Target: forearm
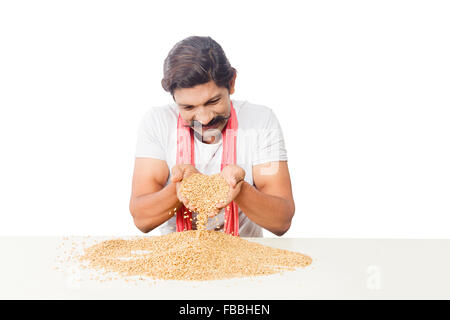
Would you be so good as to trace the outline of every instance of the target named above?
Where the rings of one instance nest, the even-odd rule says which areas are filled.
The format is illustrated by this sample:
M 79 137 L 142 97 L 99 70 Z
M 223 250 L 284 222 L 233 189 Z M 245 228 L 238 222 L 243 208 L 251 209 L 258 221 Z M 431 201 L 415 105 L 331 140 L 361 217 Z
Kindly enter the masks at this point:
M 239 207 L 246 215 L 251 220 L 255 223 L 264 228 L 279 236 L 285 233 L 289 228 L 295 209 L 293 202 L 282 198 L 266 194 L 256 189 L 255 187 L 244 181 L 240 192 L 234 200 Z
M 175 214 L 174 208 L 179 208 L 181 204 L 176 195 L 176 183 L 170 183 L 159 191 L 149 194 L 133 197 L 130 202 L 130 211 L 134 219 L 136 225 L 142 232 L 149 232 L 169 219 Z

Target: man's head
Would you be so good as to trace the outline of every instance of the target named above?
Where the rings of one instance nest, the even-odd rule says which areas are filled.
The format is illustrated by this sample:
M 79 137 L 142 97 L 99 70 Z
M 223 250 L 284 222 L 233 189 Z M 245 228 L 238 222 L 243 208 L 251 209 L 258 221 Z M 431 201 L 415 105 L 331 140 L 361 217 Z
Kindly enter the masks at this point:
M 181 116 L 197 134 L 201 135 L 206 142 L 214 142 L 217 135 L 225 126 L 230 114 L 230 94 L 233 94 L 236 75 L 236 71 L 230 64 L 223 50 L 219 44 L 209 37 L 201 37 L 193 36 L 180 41 L 172 48 L 164 62 L 164 77 L 161 82 L 164 89 L 172 94 L 174 101 L 178 104 Z

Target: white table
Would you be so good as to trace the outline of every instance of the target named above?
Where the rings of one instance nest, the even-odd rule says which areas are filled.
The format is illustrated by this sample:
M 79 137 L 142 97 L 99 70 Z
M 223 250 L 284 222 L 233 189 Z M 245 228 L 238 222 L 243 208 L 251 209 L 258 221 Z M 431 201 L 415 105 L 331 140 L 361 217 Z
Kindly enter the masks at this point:
M 55 270 L 57 258 L 63 249 L 58 247 L 64 239 L 55 237 L 0 237 L 0 251 L 2 255 L 0 269 L 0 299 L 258 299 L 434 299 L 450 299 L 450 240 L 321 239 L 277 238 L 247 238 L 248 240 L 275 247 L 296 251 L 307 254 L 313 258 L 313 264 L 307 268 L 270 276 L 201 282 L 181 281 L 155 281 L 127 282 L 123 280 L 117 280 L 101 282 L 89 279 L 83 272 L 69 264 L 62 270 Z M 68 240 L 81 243 L 82 237 L 73 237 Z M 98 241 L 102 238 L 92 238 L 88 241 Z

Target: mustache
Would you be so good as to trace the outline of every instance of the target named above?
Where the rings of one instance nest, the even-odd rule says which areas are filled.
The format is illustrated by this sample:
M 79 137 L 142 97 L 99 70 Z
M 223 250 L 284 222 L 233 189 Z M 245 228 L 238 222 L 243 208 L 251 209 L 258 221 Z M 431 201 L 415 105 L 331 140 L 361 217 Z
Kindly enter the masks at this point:
M 209 124 L 204 125 L 199 122 L 195 120 L 191 121 L 188 125 L 185 125 L 185 127 L 194 128 L 194 126 L 198 126 L 207 127 L 214 126 L 218 124 L 221 124 L 227 121 L 230 117 L 220 115 L 215 117 L 208 123 Z

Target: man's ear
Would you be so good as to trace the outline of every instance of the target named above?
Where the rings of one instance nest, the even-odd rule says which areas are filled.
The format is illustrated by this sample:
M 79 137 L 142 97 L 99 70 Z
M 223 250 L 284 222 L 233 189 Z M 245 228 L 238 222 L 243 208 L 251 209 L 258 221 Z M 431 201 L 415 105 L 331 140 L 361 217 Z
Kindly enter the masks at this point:
M 237 75 L 236 71 L 233 77 L 230 81 L 230 88 L 229 93 L 230 95 L 234 93 L 235 91 L 235 82 Z

